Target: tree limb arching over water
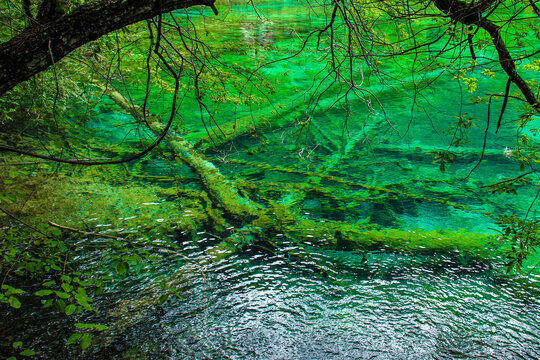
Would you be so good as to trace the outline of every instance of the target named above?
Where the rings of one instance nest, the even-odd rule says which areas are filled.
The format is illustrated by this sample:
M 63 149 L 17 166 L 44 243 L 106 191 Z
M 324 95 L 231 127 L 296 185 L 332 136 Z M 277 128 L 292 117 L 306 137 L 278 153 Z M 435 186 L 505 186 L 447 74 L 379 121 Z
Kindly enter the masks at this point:
M 59 61 L 74 50 L 111 32 L 125 27 L 131 24 L 152 18 L 158 15 L 176 10 L 203 5 L 215 8 L 213 0 L 106 0 L 89 3 L 79 7 L 68 13 L 59 12 L 47 17 L 31 19 L 30 24 L 22 32 L 6 42 L 0 44 L 0 94 L 4 93 L 20 83 L 28 79 Z M 58 6 L 56 1 L 44 0 L 42 6 Z

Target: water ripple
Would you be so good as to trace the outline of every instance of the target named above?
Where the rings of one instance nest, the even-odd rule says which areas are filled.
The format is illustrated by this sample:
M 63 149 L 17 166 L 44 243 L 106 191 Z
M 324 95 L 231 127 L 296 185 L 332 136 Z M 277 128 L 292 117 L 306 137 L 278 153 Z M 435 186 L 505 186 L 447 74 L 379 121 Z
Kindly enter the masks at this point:
M 453 359 L 467 358 L 498 359 L 540 359 L 540 326 L 538 292 L 505 276 L 495 265 L 472 261 L 461 263 L 451 256 L 438 254 L 418 255 L 384 252 L 370 252 L 368 263 L 361 261 L 361 254 L 325 251 L 311 253 L 312 262 L 287 259 L 282 255 L 274 256 L 257 253 L 235 257 L 215 266 L 212 286 L 193 287 L 183 300 L 168 303 L 165 314 L 160 319 L 160 331 L 139 331 L 141 343 L 168 343 L 173 355 L 163 358 L 210 359 Z

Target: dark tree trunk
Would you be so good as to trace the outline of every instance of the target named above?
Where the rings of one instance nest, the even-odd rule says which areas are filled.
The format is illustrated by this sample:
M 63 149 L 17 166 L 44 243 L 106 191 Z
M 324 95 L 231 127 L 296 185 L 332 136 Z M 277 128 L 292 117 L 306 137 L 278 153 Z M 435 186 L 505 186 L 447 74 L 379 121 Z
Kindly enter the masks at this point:
M 506 73 L 510 81 L 517 85 L 527 102 L 531 105 L 538 111 L 540 111 L 540 105 L 533 91 L 524 79 L 517 73 L 515 62 L 507 48 L 500 34 L 501 30 L 500 27 L 486 20 L 482 19 L 478 24 L 479 27 L 487 31 L 491 36 L 493 45 L 494 45 L 498 54 L 500 64 L 502 68 Z
M 38 10 L 38 13 L 36 19 L 37 23 L 42 23 L 50 21 L 61 16 L 65 10 L 65 0 L 43 0 Z
M 35 21 L 21 33 L 5 43 L 0 44 L 0 94 L 7 92 L 18 84 L 27 80 L 36 74 L 46 69 L 77 48 L 110 32 L 140 21 L 151 18 L 163 13 L 198 5 L 206 5 L 215 9 L 214 4 L 215 0 L 104 0 L 80 7 L 66 15 L 56 12 L 48 12 L 44 22 Z M 57 1 L 44 1 L 49 4 Z
M 453 19 L 467 25 L 471 25 L 481 20 L 484 12 L 496 3 L 496 0 L 482 0 L 477 2 L 473 1 L 469 4 L 460 0 L 434 0 L 433 2 L 436 7 L 444 13 Z
M 30 0 L 23 0 L 23 11 L 25 15 L 27 18 L 28 22 L 32 23 L 31 22 L 34 18 L 34 17 L 31 12 L 31 4 Z
M 540 112 L 540 104 L 534 93 L 528 84 L 517 72 L 515 62 L 500 34 L 501 28 L 489 20 L 483 12 L 499 3 L 495 0 L 485 0 L 475 3 L 474 1 L 469 5 L 463 1 L 459 0 L 433 0 L 434 5 L 453 20 L 461 23 L 465 25 L 475 25 L 485 30 L 491 37 L 492 42 L 497 52 L 500 65 L 507 75 L 509 80 L 517 86 L 525 98 L 525 101 L 532 106 L 536 111 Z M 505 99 L 509 96 L 507 91 Z M 470 37 L 469 42 L 471 43 Z

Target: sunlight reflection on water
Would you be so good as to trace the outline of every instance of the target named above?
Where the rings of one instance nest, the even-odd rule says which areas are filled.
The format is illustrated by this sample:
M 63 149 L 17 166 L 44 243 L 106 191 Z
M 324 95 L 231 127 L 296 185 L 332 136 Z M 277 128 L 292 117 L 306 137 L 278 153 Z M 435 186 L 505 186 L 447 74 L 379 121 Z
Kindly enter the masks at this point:
M 143 322 L 123 334 L 117 349 L 144 348 L 164 359 L 228 359 L 452 359 L 457 358 L 518 359 L 535 359 L 540 357 L 540 336 L 538 291 L 517 283 L 513 283 L 489 263 L 475 260 L 460 264 L 451 254 L 405 254 L 376 251 L 369 252 L 367 263 L 362 262 L 360 254 L 332 251 L 314 253 L 321 261 L 311 263 L 291 259 L 286 255 L 275 256 L 255 251 L 215 265 L 209 283 L 199 281 L 184 295 L 184 299 L 171 301 Z

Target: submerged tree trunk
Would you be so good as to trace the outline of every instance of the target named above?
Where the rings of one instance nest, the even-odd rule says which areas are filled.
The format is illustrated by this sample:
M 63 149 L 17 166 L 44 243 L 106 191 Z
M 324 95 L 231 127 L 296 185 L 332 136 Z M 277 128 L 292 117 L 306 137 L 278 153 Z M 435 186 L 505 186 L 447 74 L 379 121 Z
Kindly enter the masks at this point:
M 218 244 L 205 250 L 203 254 L 187 261 L 164 282 L 150 284 L 141 291 L 136 298 L 118 302 L 109 309 L 109 314 L 112 318 L 108 330 L 96 339 L 96 346 L 89 351 L 99 352 L 111 344 L 115 337 L 139 322 L 153 309 L 170 296 L 179 295 L 205 278 L 205 273 L 221 262 L 248 246 L 253 245 L 286 252 L 290 258 L 304 259 L 306 263 L 314 262 L 306 245 L 335 250 L 361 251 L 382 246 L 387 250 L 408 251 L 439 251 L 458 252 L 464 256 L 483 256 L 493 240 L 493 236 L 462 232 L 385 229 L 379 230 L 368 224 L 302 219 L 294 209 L 303 199 L 305 194 L 301 192 L 294 192 L 280 201 L 264 200 L 264 190 L 255 190 L 262 200 L 269 204 L 265 209 L 246 197 L 241 196 L 230 181 L 224 177 L 214 165 L 195 150 L 179 135 L 169 131 L 167 139 L 176 154 L 200 176 L 204 188 L 208 193 L 213 203 L 227 214 L 238 220 L 239 225 L 233 230 L 219 232 L 222 239 Z M 142 109 L 128 101 L 121 93 L 100 87 L 114 102 L 137 119 L 141 119 Z M 151 130 L 160 135 L 166 127 L 158 117 L 150 115 L 147 119 Z M 429 201 L 433 201 L 460 208 L 458 204 L 453 204 L 440 200 L 430 200 L 378 187 L 377 191 Z M 331 175 L 303 173 L 316 184 L 322 179 L 335 180 Z M 328 167 L 339 161 L 342 155 L 336 155 L 329 160 Z M 286 193 L 287 185 L 283 184 L 282 192 Z M 291 241 L 298 246 L 290 247 Z M 347 156 L 346 148 L 342 156 Z M 376 189 L 357 184 L 368 189 Z M 277 232 L 283 235 L 276 238 Z
M 172 149 L 193 171 L 199 175 L 205 189 L 214 203 L 226 213 L 236 219 L 244 221 L 246 217 L 250 218 L 255 217 L 260 209 L 260 206 L 239 194 L 234 184 L 227 180 L 213 164 L 191 147 L 191 145 L 178 134 L 169 129 L 167 139 Z M 128 112 L 137 119 L 142 117 L 142 109 L 128 101 L 123 95 L 116 91 L 101 87 L 115 103 Z M 146 118 L 151 130 L 157 134 L 161 134 L 165 129 L 165 124 L 153 115 Z

